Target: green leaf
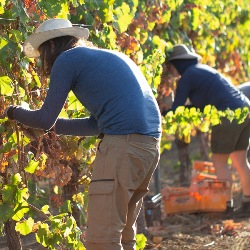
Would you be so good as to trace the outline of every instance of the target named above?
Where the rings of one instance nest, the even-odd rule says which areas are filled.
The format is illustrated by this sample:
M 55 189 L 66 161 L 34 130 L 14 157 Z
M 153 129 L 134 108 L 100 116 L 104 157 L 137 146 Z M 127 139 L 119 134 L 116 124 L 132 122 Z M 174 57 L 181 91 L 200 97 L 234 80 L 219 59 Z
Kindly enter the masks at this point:
M 21 183 L 22 179 L 21 175 L 18 173 L 12 176 L 12 183 L 13 185 L 17 185 Z
M 58 194 L 59 193 L 59 189 L 57 185 L 53 187 L 53 190 L 55 194 Z
M 31 160 L 30 160 L 27 166 L 27 167 L 24 168 L 25 171 L 32 174 L 34 173 L 39 165 L 39 161 Z
M 57 16 L 57 18 L 59 18 L 68 19 L 69 11 L 68 3 L 62 3 L 61 5 L 61 9 Z
M 107 23 L 112 21 L 113 19 L 113 4 L 109 5 L 108 3 L 105 3 L 105 1 L 101 1 L 103 2 L 100 2 L 99 6 L 100 10 L 100 18 L 102 19 L 103 23 Z
M 31 217 L 26 220 L 21 222 L 17 222 L 16 225 L 15 230 L 19 232 L 20 234 L 25 235 L 26 235 L 32 232 L 32 230 L 34 223 L 34 221 Z
M 23 88 L 19 86 L 18 88 L 19 94 L 20 99 L 21 98 L 25 97 L 26 94 L 24 89 Z
M 68 99 L 68 110 L 82 110 L 84 107 L 83 106 L 73 93 L 72 90 L 69 94 Z
M 4 12 L 4 8 L 6 1 L 7 0 L 0 0 L 0 14 L 3 14 Z
M 134 17 L 133 13 L 130 10 L 130 9 L 129 5 L 124 2 L 123 2 L 122 6 L 118 7 L 115 11 L 116 17 L 116 21 L 117 27 L 118 29 L 121 33 L 126 31 L 129 25 L 133 19 Z
M 86 249 L 83 244 L 82 242 L 78 241 L 77 244 L 76 249 L 81 250 L 86 250 Z
M 63 213 L 72 213 L 71 201 L 70 200 L 66 200 L 61 206 L 60 208 L 60 212 Z
M 3 133 L 5 131 L 5 127 L 1 125 L 0 126 L 0 133 Z
M 61 118 L 69 118 L 69 117 L 66 110 L 63 108 L 60 113 L 59 116 Z
M 28 204 L 25 200 L 25 202 L 19 204 L 14 208 L 14 212 L 15 212 L 14 216 L 12 216 L 12 219 L 16 221 L 20 221 L 29 210 L 30 210 L 28 206 Z
M 9 141 L 8 142 L 4 144 L 0 151 L 0 153 L 2 153 L 9 152 L 13 146 L 13 144 L 16 144 L 14 143 L 13 143 Z
M 145 234 L 137 234 L 136 237 L 136 250 L 140 250 L 144 249 L 146 245 L 147 239 L 144 235 Z
M 33 76 L 33 77 L 36 83 L 36 85 L 39 89 L 41 87 L 41 83 L 39 78 L 36 74 L 34 75 Z
M 211 105 L 206 105 L 208 106 L 205 106 L 203 113 L 206 115 L 210 113 L 211 111 Z
M 28 199 L 29 195 L 28 190 L 28 188 L 24 188 L 22 189 L 18 189 L 16 195 L 18 204 L 19 203 L 21 203 Z
M 0 207 L 0 221 L 6 222 L 9 218 L 10 219 L 14 214 L 13 208 L 10 205 L 6 204 L 1 204 Z
M 11 40 L 16 43 L 18 43 L 22 40 L 23 36 L 21 32 L 18 30 L 11 30 L 9 31 L 11 35 L 10 36 Z
M 201 125 L 200 129 L 202 133 L 203 132 L 208 132 L 210 128 L 210 122 L 208 121 L 204 121 Z
M 6 38 L 3 37 L 1 38 L 0 39 L 0 50 L 2 50 L 6 45 L 7 47 L 8 41 Z
M 3 95 L 8 96 L 12 96 L 14 89 L 11 85 L 11 81 L 12 82 L 10 78 L 7 76 L 4 76 L 0 77 L 0 94 Z
M 15 196 L 17 191 L 17 187 L 15 186 L 9 185 L 5 185 L 2 191 L 3 198 L 2 196 L 2 198 L 4 203 L 6 203 L 10 204 L 15 203 Z
M 41 209 L 41 211 L 45 214 L 50 214 L 49 209 L 49 205 L 44 205 Z
M 50 233 L 49 229 L 49 225 L 45 223 L 41 223 L 43 224 L 40 224 L 38 230 L 36 234 L 36 238 L 37 242 L 41 244 L 45 247 L 47 247 L 48 243 L 48 239 L 47 241 L 48 236 Z
M 192 23 L 191 21 L 192 26 L 192 30 L 197 30 L 197 29 L 200 24 L 200 10 L 197 8 L 193 8 L 192 11 L 192 16 L 191 14 L 192 18 Z

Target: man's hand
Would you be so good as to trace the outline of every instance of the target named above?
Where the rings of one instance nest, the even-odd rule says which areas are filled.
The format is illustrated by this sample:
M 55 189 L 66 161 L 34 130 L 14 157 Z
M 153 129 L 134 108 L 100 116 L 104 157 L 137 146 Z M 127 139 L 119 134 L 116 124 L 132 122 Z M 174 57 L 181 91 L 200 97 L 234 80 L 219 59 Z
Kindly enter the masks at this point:
M 14 113 L 13 115 L 14 110 L 18 107 L 16 106 L 10 106 L 6 108 L 4 112 L 5 117 L 8 117 L 8 119 L 12 120 L 16 120 L 14 118 Z

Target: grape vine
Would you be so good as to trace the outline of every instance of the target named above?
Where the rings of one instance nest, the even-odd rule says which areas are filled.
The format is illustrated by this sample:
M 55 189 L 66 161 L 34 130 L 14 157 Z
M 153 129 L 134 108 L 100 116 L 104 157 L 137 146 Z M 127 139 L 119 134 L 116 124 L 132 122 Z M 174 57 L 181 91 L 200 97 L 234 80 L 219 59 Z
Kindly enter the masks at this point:
M 19 105 L 33 109 L 39 109 L 46 95 L 49 82 L 40 72 L 38 60 L 25 57 L 22 51 L 23 42 L 42 21 L 54 17 L 70 19 L 75 25 L 87 25 L 90 30 L 90 41 L 100 47 L 122 51 L 136 62 L 146 77 L 161 107 L 166 97 L 175 90 L 176 81 L 166 75 L 162 65 L 165 59 L 165 51 L 177 43 L 192 45 L 203 58 L 203 62 L 216 67 L 236 84 L 249 80 L 250 66 L 249 62 L 250 54 L 249 14 L 250 10 L 248 0 L 242 0 L 239 4 L 237 0 L 192 1 L 188 0 L 147 0 L 143 1 L 133 0 L 95 0 L 65 0 L 61 1 L 53 0 L 0 0 L 0 143 L 0 222 L 5 223 L 9 220 L 14 220 L 17 232 L 24 235 L 35 232 L 37 241 L 44 246 L 54 250 L 58 245 L 76 249 L 83 249 L 80 224 L 84 219 L 79 220 L 73 217 L 75 207 L 79 208 L 84 216 L 86 208 L 88 186 L 91 175 L 91 164 L 94 159 L 97 139 L 93 137 L 85 138 L 58 136 L 54 134 L 28 128 L 4 118 L 4 110 L 9 105 Z M 208 106 L 203 113 L 198 110 L 181 107 L 174 113 L 168 113 L 163 119 L 163 127 L 164 135 L 162 149 L 169 143 L 167 135 L 174 135 L 189 141 L 196 128 L 206 132 L 223 117 L 240 122 L 248 114 L 248 110 L 217 112 L 214 107 Z M 71 92 L 60 116 L 64 117 L 84 117 L 89 113 L 77 100 Z M 43 221 L 35 221 L 35 213 L 41 214 Z M 70 190 L 71 198 L 64 194 L 66 186 Z M 146 241 L 141 237 L 137 237 L 143 246 Z M 45 182 L 50 184 L 47 189 L 41 185 Z M 42 199 L 45 191 L 47 197 Z

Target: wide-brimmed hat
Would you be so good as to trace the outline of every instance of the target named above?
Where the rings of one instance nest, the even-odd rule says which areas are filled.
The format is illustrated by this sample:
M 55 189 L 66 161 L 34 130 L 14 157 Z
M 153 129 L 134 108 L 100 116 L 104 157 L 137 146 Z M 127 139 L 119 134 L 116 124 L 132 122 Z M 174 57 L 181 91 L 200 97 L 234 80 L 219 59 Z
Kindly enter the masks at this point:
M 73 26 L 71 22 L 69 20 L 56 18 L 55 19 L 51 19 L 46 21 L 39 26 L 34 33 L 29 36 L 25 42 L 23 47 L 24 51 L 25 54 L 29 57 L 35 57 L 39 56 L 39 52 L 38 49 L 40 45 L 46 41 L 57 37 L 66 36 L 72 36 L 80 39 L 82 38 L 87 39 L 89 35 L 89 30 L 86 28 L 79 27 Z
M 202 57 L 193 51 L 189 50 L 187 46 L 183 44 L 178 44 L 180 45 L 175 45 L 172 50 L 168 53 L 169 55 L 166 62 L 168 62 L 175 59 L 196 59 L 201 60 L 202 58 Z

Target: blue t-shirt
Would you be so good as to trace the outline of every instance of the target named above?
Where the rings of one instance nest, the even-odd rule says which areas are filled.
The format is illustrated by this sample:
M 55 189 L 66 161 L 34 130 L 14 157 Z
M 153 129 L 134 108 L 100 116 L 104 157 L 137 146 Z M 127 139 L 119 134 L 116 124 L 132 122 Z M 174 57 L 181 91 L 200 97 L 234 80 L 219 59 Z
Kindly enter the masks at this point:
M 50 84 L 48 92 L 42 107 L 38 110 L 26 110 L 20 107 L 14 110 L 14 118 L 27 126 L 44 129 L 49 129 L 55 124 L 57 134 L 76 135 L 82 136 L 103 134 L 126 134 L 137 133 L 156 137 L 160 137 L 161 131 L 161 117 L 158 106 L 151 89 L 145 78 L 139 68 L 130 58 L 123 54 L 115 51 L 94 48 L 80 47 L 76 47 L 61 53 L 55 61 L 52 68 L 50 78 Z M 68 94 L 72 90 L 76 96 L 85 108 L 91 113 L 90 117 L 75 119 L 58 119 L 58 116 L 64 104 Z
M 171 109 L 175 110 L 179 106 L 184 106 L 186 102 L 187 98 L 189 98 L 191 105 L 202 110 L 203 110 L 206 105 L 211 105 L 215 106 L 219 110 L 225 110 L 228 108 L 232 110 L 243 107 L 250 107 L 250 103 L 248 99 L 232 84 L 217 71 L 209 66 L 202 64 L 196 64 L 192 65 L 185 70 L 180 79 L 177 86 L 175 99 Z

